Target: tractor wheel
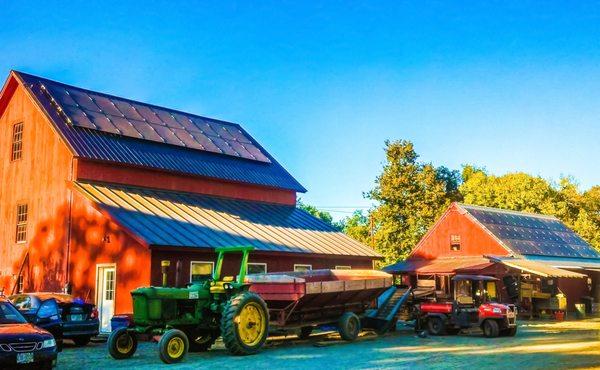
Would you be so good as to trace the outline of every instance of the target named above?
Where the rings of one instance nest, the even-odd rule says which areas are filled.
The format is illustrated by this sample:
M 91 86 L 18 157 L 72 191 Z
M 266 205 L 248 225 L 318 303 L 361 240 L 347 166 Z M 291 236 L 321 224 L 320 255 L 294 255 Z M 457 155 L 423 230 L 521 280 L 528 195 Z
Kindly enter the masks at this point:
M 169 364 L 179 362 L 186 356 L 189 346 L 188 338 L 185 333 L 180 330 L 174 329 L 170 329 L 163 334 L 158 344 L 160 359 L 165 363 Z
M 193 332 L 188 334 L 189 342 L 189 352 L 204 352 L 210 349 L 210 348 L 216 341 L 219 336 L 219 332 L 200 332 L 196 331 L 198 332 Z
M 427 329 L 429 333 L 429 334 L 437 336 L 444 335 L 446 334 L 446 326 L 443 319 L 439 317 L 429 317 L 427 320 Z
M 231 298 L 224 308 L 221 319 L 221 334 L 225 345 L 231 354 L 236 355 L 248 355 L 257 353 L 262 347 L 266 341 L 268 335 L 269 321 L 269 316 L 266 304 L 262 298 L 255 293 L 247 292 L 241 292 Z
M 341 317 L 338 322 L 339 333 L 342 339 L 348 341 L 354 341 L 358 336 L 361 329 L 360 319 L 357 315 L 352 312 L 345 312 Z
M 485 337 L 490 338 L 498 337 L 500 332 L 498 322 L 494 320 L 488 319 L 483 322 L 483 326 L 482 327 L 484 334 Z
M 511 337 L 516 335 L 517 331 L 517 327 L 515 326 L 513 327 L 504 329 L 501 333 L 502 336 L 507 336 Z
M 302 340 L 305 340 L 309 338 L 313 330 L 313 327 L 311 326 L 305 326 L 300 329 L 298 334 L 298 338 Z
M 128 331 L 127 328 L 122 327 L 116 330 L 111 333 L 108 340 L 108 346 L 109 352 L 112 357 L 117 360 L 129 358 L 136 352 L 138 342 L 136 334 Z

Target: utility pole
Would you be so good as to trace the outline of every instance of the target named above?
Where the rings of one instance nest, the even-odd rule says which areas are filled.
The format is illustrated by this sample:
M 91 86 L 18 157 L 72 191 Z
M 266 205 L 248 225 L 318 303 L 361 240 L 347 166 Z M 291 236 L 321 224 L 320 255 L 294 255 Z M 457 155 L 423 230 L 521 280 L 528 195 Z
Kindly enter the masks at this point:
M 375 249 L 374 229 L 374 218 L 372 214 L 372 212 L 369 216 L 370 220 L 370 226 L 371 244 L 372 248 Z

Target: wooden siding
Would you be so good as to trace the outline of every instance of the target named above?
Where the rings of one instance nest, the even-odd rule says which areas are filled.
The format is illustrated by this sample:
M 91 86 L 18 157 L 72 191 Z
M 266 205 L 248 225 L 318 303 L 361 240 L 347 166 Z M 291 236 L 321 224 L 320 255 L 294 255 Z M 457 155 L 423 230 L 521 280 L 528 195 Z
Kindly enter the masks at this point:
M 322 256 L 311 254 L 302 255 L 302 254 L 269 253 L 261 252 L 250 252 L 249 263 L 267 263 L 267 273 L 276 272 L 293 271 L 295 264 L 307 264 L 312 265 L 312 269 L 332 269 L 336 266 L 351 266 L 352 269 L 373 269 L 373 263 L 371 257 L 356 257 Z M 195 251 L 171 249 L 164 248 L 152 250 L 152 275 L 151 280 L 153 285 L 160 285 L 162 281 L 162 277 L 160 264 L 162 260 L 169 260 L 171 263 L 169 271 L 169 284 L 175 284 L 176 267 L 177 261 L 181 261 L 181 266 L 180 283 L 185 283 L 189 281 L 190 277 L 190 267 L 191 261 L 211 261 L 216 262 L 216 253 L 208 251 Z M 223 266 L 223 274 L 230 276 L 238 275 L 240 263 L 240 255 L 236 254 L 226 256 Z
M 76 159 L 76 180 L 81 181 L 87 180 L 146 187 L 158 189 L 187 192 L 225 197 L 237 199 L 292 205 L 296 205 L 296 191 L 286 190 L 236 183 L 213 179 L 203 178 L 187 175 L 179 175 L 155 170 L 131 167 L 122 165 L 116 166 L 114 164 L 98 162 L 82 159 Z
M 16 281 L 16 275 L 22 263 L 27 250 L 30 249 L 29 263 L 40 267 L 30 270 L 24 281 L 33 289 L 45 288 L 52 290 L 59 289 L 64 279 L 69 201 L 71 193 L 66 184 L 71 175 L 71 154 L 49 123 L 27 95 L 23 87 L 19 85 L 14 89 L 7 91 L 2 100 L 6 106 L 0 120 L 0 289 L 4 288 L 6 293 L 10 293 Z M 17 203 L 28 204 L 27 227 L 27 242 L 22 244 L 15 243 Z M 22 158 L 11 162 L 12 125 L 18 122 L 24 122 Z
M 493 237 L 467 215 L 462 213 L 454 203 L 448 210 L 422 239 L 412 253 L 409 258 L 416 258 L 431 259 L 441 257 L 452 257 L 475 256 L 489 255 L 506 256 L 510 253 Z M 453 251 L 450 247 L 451 235 L 460 235 L 460 250 Z

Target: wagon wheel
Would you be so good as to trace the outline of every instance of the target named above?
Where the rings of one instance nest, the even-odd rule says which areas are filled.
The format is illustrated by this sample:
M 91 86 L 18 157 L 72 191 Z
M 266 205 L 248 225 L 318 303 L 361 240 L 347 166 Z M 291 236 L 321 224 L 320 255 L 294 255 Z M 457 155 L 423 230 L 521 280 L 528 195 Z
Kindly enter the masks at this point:
M 253 354 L 259 351 L 266 341 L 268 335 L 269 317 L 266 304 L 262 298 L 256 294 L 249 292 L 241 292 L 231 298 L 224 308 L 221 319 L 221 332 L 224 343 L 229 352 L 235 355 L 246 355 Z
M 358 316 L 352 312 L 346 312 L 340 317 L 338 324 L 339 333 L 342 339 L 349 341 L 353 341 L 357 338 L 359 334 L 361 329 L 360 320 Z

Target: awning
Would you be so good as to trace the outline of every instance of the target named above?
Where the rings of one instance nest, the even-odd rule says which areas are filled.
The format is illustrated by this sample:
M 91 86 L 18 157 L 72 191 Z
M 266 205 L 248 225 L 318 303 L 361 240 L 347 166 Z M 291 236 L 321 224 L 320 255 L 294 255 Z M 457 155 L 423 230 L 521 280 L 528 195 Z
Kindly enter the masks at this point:
M 415 259 L 400 261 L 395 264 L 384 267 L 382 271 L 395 274 L 407 273 L 426 274 L 453 274 L 459 271 L 479 271 L 484 269 L 493 265 L 487 258 L 479 257 L 459 257 L 455 258 L 440 258 L 429 260 Z
M 75 187 L 108 214 L 118 223 L 138 236 L 150 246 L 174 247 L 211 248 L 236 245 L 251 245 L 258 251 L 262 251 L 367 257 L 378 258 L 379 254 L 367 246 L 334 229 L 324 222 L 304 211 L 292 206 L 229 199 L 189 193 L 157 190 L 135 187 L 107 184 L 78 182 Z
M 557 268 L 576 269 L 588 270 L 592 271 L 596 271 L 600 270 L 600 258 L 580 258 L 558 257 L 531 255 L 523 256 L 528 260 L 530 260 L 546 264 Z
M 490 260 L 494 262 L 500 263 L 508 267 L 527 272 L 543 277 L 551 277 L 558 278 L 562 277 L 567 278 L 587 278 L 587 276 L 582 274 L 558 268 L 539 262 L 518 258 L 506 257 L 508 258 L 498 257 L 490 257 Z

